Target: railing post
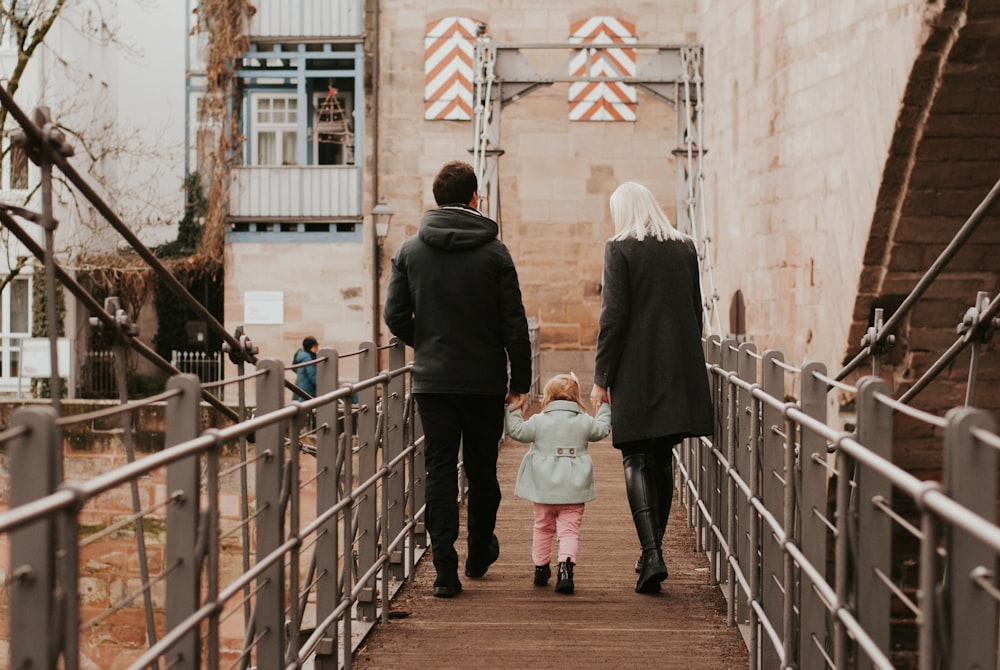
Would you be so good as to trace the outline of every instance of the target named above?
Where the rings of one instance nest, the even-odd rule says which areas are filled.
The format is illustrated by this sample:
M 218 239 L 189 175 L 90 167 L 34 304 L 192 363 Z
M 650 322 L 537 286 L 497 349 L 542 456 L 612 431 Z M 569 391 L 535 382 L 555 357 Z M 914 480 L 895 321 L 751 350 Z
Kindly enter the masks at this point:
M 855 462 L 843 449 L 838 449 L 835 454 L 836 474 L 836 493 L 835 516 L 836 526 L 835 549 L 835 590 L 838 603 L 842 606 L 849 607 L 851 603 L 851 575 L 849 571 L 851 536 L 856 533 L 856 524 L 851 509 L 852 492 L 851 485 Z M 850 662 L 849 637 L 846 626 L 839 618 L 834 618 L 834 667 L 838 669 L 848 668 Z
M 946 524 L 948 539 L 948 550 L 946 603 L 950 617 L 950 658 L 943 661 L 946 668 L 986 668 L 995 666 L 997 626 L 997 605 L 992 595 L 973 581 L 972 574 L 977 570 L 995 584 L 997 564 L 996 556 L 991 549 L 968 534 Z M 969 408 L 954 408 L 948 412 L 944 438 L 945 458 L 945 478 L 948 494 L 953 500 L 991 523 L 996 523 L 996 498 L 997 454 L 991 445 L 978 444 L 970 429 L 976 427 L 991 433 L 997 431 L 994 419 L 986 412 Z
M 316 423 L 319 428 L 316 435 L 317 452 L 316 511 L 317 517 L 341 501 L 340 491 L 350 488 L 350 483 L 342 481 L 343 466 L 338 461 L 341 433 L 339 417 L 340 401 L 334 401 L 318 407 L 316 411 Z M 338 564 L 339 550 L 338 522 L 350 516 L 342 513 L 329 520 L 317 533 L 315 554 L 316 558 L 316 620 L 319 624 L 332 614 L 341 601 Z M 335 391 L 339 386 L 339 359 L 336 349 L 325 348 L 318 351 L 316 369 L 316 381 L 317 397 Z M 337 638 L 337 622 L 334 621 L 318 645 L 315 661 L 317 670 L 338 670 Z
M 167 468 L 167 496 L 172 499 L 166 510 L 166 566 L 170 567 L 166 582 L 165 630 L 172 630 L 199 608 L 200 592 L 201 556 L 196 555 L 200 507 L 200 462 L 196 454 L 170 464 Z M 196 375 L 182 374 L 170 378 L 167 388 L 181 393 L 169 397 L 166 403 L 165 449 L 199 436 L 200 431 L 200 384 Z M 200 660 L 198 631 L 194 630 L 186 635 L 165 654 L 165 662 L 168 667 L 197 669 Z M 217 541 L 217 535 L 205 529 L 210 541 Z
M 59 633 L 74 616 L 58 620 L 55 598 L 56 576 L 55 541 L 55 517 L 49 516 L 10 532 L 9 618 L 11 668 L 56 668 L 60 644 Z M 57 486 L 56 459 L 61 457 L 61 432 L 56 423 L 57 415 L 51 407 L 26 407 L 15 411 L 11 421 L 11 428 L 26 427 L 25 431 L 8 441 L 10 484 L 10 508 L 14 509 L 52 493 Z M 74 629 L 67 633 L 75 637 L 78 632 Z
M 713 511 L 713 518 L 725 537 L 726 549 L 722 554 L 719 569 L 719 578 L 726 586 L 728 597 L 728 615 L 727 620 L 730 626 L 736 624 L 737 597 L 736 593 L 738 586 L 734 577 L 734 570 L 728 558 L 736 552 L 737 525 L 733 507 L 735 493 L 735 484 L 720 462 L 716 461 L 713 465 L 717 479 L 719 503 Z M 737 418 L 737 392 L 728 379 L 723 379 L 722 394 L 722 404 L 724 420 L 723 441 L 715 445 L 718 451 L 724 455 L 730 467 L 735 467 L 735 461 Z M 737 341 L 731 338 L 721 341 L 721 366 L 727 373 L 736 371 L 738 366 Z
M 281 488 L 284 470 L 284 444 L 286 422 L 278 422 L 266 426 L 257 431 L 255 471 L 256 491 L 256 507 L 257 563 L 261 562 L 282 544 L 284 537 L 284 511 L 281 505 Z M 257 597 L 254 611 L 257 642 L 256 666 L 260 668 L 283 668 L 284 654 L 285 589 L 284 568 L 285 562 L 283 557 L 263 571 L 257 579 Z M 257 417 L 262 416 L 282 408 L 284 393 L 284 366 L 279 360 L 270 358 L 258 360 L 256 368 L 265 373 L 257 378 Z
M 706 551 L 711 564 L 709 574 L 710 581 L 715 584 L 715 558 L 712 551 L 712 531 L 708 519 L 703 517 L 700 505 L 709 503 L 709 474 L 707 464 L 712 462 L 710 449 L 700 440 L 693 441 L 688 469 L 699 498 L 690 500 L 688 507 L 688 521 L 695 530 L 695 551 Z M 722 408 L 721 379 L 710 369 L 721 362 L 720 344 L 719 335 L 710 335 L 704 340 L 706 373 L 708 377 L 708 388 L 712 395 L 712 412 L 715 423 L 712 435 L 712 444 L 717 445 L 722 438 L 722 422 L 721 415 L 725 412 Z
M 362 484 L 376 473 L 378 438 L 376 434 L 377 418 L 378 386 L 372 384 L 359 392 L 358 435 L 358 465 L 357 480 Z M 377 509 L 377 487 L 381 485 L 377 483 L 360 493 L 356 502 L 357 526 L 356 547 L 359 577 L 374 565 L 377 558 L 379 536 L 376 529 Z M 374 621 L 376 615 L 375 580 L 372 576 L 359 592 L 357 612 L 362 621 Z M 360 345 L 361 354 L 358 362 L 359 380 L 371 379 L 377 375 L 377 349 L 373 342 L 365 342 Z
M 751 533 L 751 524 L 757 523 L 749 502 L 732 481 L 735 506 L 731 515 L 736 529 L 736 546 L 730 548 L 737 558 L 737 565 L 746 583 L 751 581 L 749 572 L 756 568 L 759 547 L 752 546 L 750 541 Z M 751 433 L 751 424 L 755 422 L 748 412 L 753 406 L 750 392 L 740 387 L 734 389 L 736 393 L 736 422 L 735 463 L 732 464 L 744 482 L 749 483 L 754 476 L 750 471 L 758 468 L 758 464 L 752 460 L 750 442 L 754 437 Z M 757 371 L 756 346 L 751 342 L 744 342 L 738 347 L 737 372 L 739 379 L 750 384 L 757 384 Z M 742 624 L 749 620 L 749 610 L 747 594 L 740 586 L 741 581 L 736 582 L 736 614 L 738 622 Z
M 340 542 L 342 561 L 339 583 L 343 599 L 349 600 L 343 620 L 339 653 L 343 659 L 345 668 L 350 668 L 353 631 L 353 590 L 356 580 L 357 570 L 353 553 L 356 540 L 355 517 L 354 482 L 356 478 L 354 466 L 354 443 L 358 432 L 355 420 L 357 409 L 353 400 L 353 394 L 344 399 L 343 436 L 339 447 L 342 471 L 341 476 L 344 486 L 342 496 L 348 498 L 350 503 L 344 511 L 339 530 L 341 537 Z
M 699 496 L 708 513 L 708 518 L 702 519 L 697 535 L 699 549 L 707 552 L 710 563 L 709 583 L 713 585 L 719 584 L 719 542 L 712 525 L 718 523 L 717 484 L 717 462 L 713 452 L 713 448 L 721 452 L 725 440 L 726 408 L 723 391 L 726 383 L 725 379 L 713 372 L 709 375 L 715 419 L 715 426 L 711 445 L 707 446 L 700 441 L 696 454 L 696 479 Z M 708 365 L 721 366 L 722 361 L 720 337 L 713 335 L 708 338 L 708 350 L 706 358 Z
M 783 487 L 779 478 L 784 468 L 783 456 L 784 445 L 779 433 L 784 423 L 781 411 L 765 403 L 761 411 L 761 457 L 762 479 L 759 493 L 766 508 L 779 518 L 778 512 L 783 506 Z M 783 569 L 783 554 L 782 549 L 769 525 L 765 525 L 761 541 L 762 560 L 761 573 L 763 607 L 771 626 L 779 632 L 783 629 L 783 598 L 779 584 Z M 776 350 L 768 350 L 762 355 L 761 374 L 761 385 L 764 392 L 775 398 L 785 397 L 784 370 L 776 363 L 784 361 L 783 353 Z M 763 636 L 764 643 L 761 649 L 761 667 L 767 670 L 780 667 L 780 655 L 767 636 Z
M 800 432 L 800 477 L 798 490 L 800 527 L 799 536 L 801 550 L 820 576 L 826 579 L 828 527 L 821 521 L 826 515 L 827 467 L 827 440 L 821 435 L 803 428 Z M 823 667 L 824 657 L 821 652 L 826 649 L 826 607 L 807 578 L 800 575 L 799 602 L 799 668 Z M 801 367 L 801 411 L 825 425 L 827 421 L 827 383 L 816 375 L 826 375 L 826 367 L 820 362 L 807 362 Z
M 407 420 L 409 427 L 407 439 L 415 448 L 412 466 L 413 470 L 413 489 L 411 493 L 413 514 L 413 518 L 419 517 L 414 530 L 415 536 L 415 549 L 426 549 L 428 545 L 428 535 L 426 529 L 424 512 L 426 499 L 426 469 L 425 446 L 421 421 L 411 394 L 407 393 L 409 398 Z
M 892 502 L 892 486 L 888 479 L 859 464 L 856 468 L 856 497 L 858 518 L 856 539 L 857 553 L 855 564 L 855 606 L 857 619 L 877 647 L 888 657 L 889 651 L 890 613 L 890 591 L 878 575 L 879 571 L 885 578 L 891 575 L 891 543 L 892 521 L 884 512 L 876 507 L 876 500 L 890 506 Z M 890 385 L 882 378 L 864 377 L 858 385 L 857 404 L 858 411 L 857 432 L 859 442 L 875 454 L 887 460 L 892 461 L 894 409 L 875 398 L 877 394 L 890 396 Z
M 400 373 L 388 381 L 387 388 L 387 397 L 383 399 L 384 429 L 383 433 L 384 449 L 384 462 L 388 463 L 403 453 L 405 446 L 404 441 L 405 377 Z M 388 532 L 384 535 L 391 541 L 401 534 L 405 521 L 405 487 L 406 483 L 404 462 L 400 461 L 397 465 L 391 468 L 383 485 L 387 487 L 388 497 Z M 389 556 L 389 567 L 391 576 L 398 581 L 405 577 L 405 568 L 403 558 L 404 543 L 400 542 Z M 389 353 L 389 370 L 398 370 L 405 366 L 405 350 L 402 341 L 392 337 Z
M 750 538 L 749 545 L 754 549 L 748 557 L 749 569 L 749 639 L 748 643 L 749 657 L 748 670 L 759 670 L 760 630 L 759 608 L 762 604 L 761 587 L 762 568 L 761 564 L 762 554 L 761 550 L 762 542 L 761 536 L 762 520 L 750 500 L 746 506 L 748 511 L 750 523 Z M 761 487 L 760 476 L 761 448 L 761 401 L 751 394 L 750 401 L 750 451 L 749 458 L 752 465 L 749 472 L 750 478 L 748 485 L 753 499 L 759 498 Z

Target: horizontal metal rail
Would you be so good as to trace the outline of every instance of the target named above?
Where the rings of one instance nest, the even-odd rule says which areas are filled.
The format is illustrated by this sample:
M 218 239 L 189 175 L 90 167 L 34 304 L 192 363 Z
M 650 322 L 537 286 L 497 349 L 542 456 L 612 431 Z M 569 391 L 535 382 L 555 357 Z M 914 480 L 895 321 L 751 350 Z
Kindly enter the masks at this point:
M 194 668 L 203 652 L 243 666 L 300 668 L 307 663 L 324 670 L 348 666 L 357 637 L 351 631 L 388 619 L 389 593 L 411 575 L 423 548 L 423 492 L 418 484 L 423 468 L 423 443 L 406 389 L 411 371 L 401 342 L 393 341 L 389 371 L 375 372 L 376 347 L 367 343 L 358 353 L 365 378 L 355 383 L 339 384 L 336 351 L 324 350 L 317 363 L 317 396 L 284 406 L 283 364 L 263 358 L 258 369 L 258 415 L 220 428 L 199 429 L 201 386 L 193 375 L 177 375 L 157 401 L 166 404 L 167 446 L 161 451 L 82 481 L 56 481 L 53 476 L 12 478 L 11 508 L 0 514 L 0 533 L 7 534 L 14 549 L 10 601 L 11 621 L 29 623 L 44 615 L 51 621 L 30 635 L 12 635 L 10 666 L 52 667 L 52 658 L 70 670 L 84 666 L 90 642 L 122 612 L 142 607 L 137 596 L 162 588 L 157 608 L 157 637 L 145 649 L 127 651 L 131 668 L 161 667 Z M 80 584 L 87 564 L 74 559 L 83 547 L 112 555 L 118 533 L 132 523 L 166 524 L 162 540 L 165 547 L 160 574 L 122 594 L 102 612 L 88 605 L 87 639 L 76 636 L 81 611 Z M 15 412 L 12 427 L 1 434 L 13 468 L 52 470 L 50 454 L 66 421 L 44 407 L 32 406 Z M 79 534 L 82 513 L 120 487 L 145 480 L 167 495 L 90 538 Z M 226 531 L 219 480 L 245 469 L 252 460 L 255 479 L 248 494 L 253 511 Z M 285 440 L 311 411 L 318 414 L 314 473 L 296 467 L 297 440 Z M 251 607 L 244 638 L 220 644 L 220 622 L 242 607 Z M 224 445 L 255 434 L 254 451 L 226 468 L 220 468 Z M 257 552 L 247 569 L 239 569 L 238 536 L 243 525 Z M 300 508 L 299 489 L 315 490 L 318 504 L 312 513 Z M 133 567 L 123 564 L 107 568 L 124 582 Z M 53 537 L 69 550 L 64 559 L 51 550 Z M 299 635 L 303 614 L 316 624 Z M 120 413 L 143 403 L 131 403 L 115 408 Z M 312 574 L 300 589 L 297 574 Z M 56 603 L 52 608 L 38 607 L 39 602 Z
M 992 415 L 970 408 L 955 408 L 943 417 L 916 410 L 891 396 L 886 382 L 873 376 L 861 379 L 856 388 L 857 422 L 853 432 L 836 431 L 828 424 L 826 395 L 835 388 L 822 365 L 810 361 L 798 367 L 785 363 L 780 352 L 757 353 L 753 344 L 711 337 L 706 342 L 707 368 L 718 414 L 713 437 L 686 441 L 674 449 L 681 492 L 700 546 L 708 552 L 714 576 L 728 595 L 732 623 L 749 622 L 750 667 L 895 667 L 894 651 L 889 644 L 892 612 L 908 611 L 919 631 L 915 649 L 920 669 L 997 665 L 998 591 L 993 567 L 1000 556 L 1000 529 L 996 522 L 996 467 L 1000 442 Z M 893 417 L 900 412 L 942 434 L 945 481 L 922 480 L 893 463 Z M 917 566 L 919 583 L 913 587 L 890 578 L 902 563 Z M 786 375 L 795 375 L 799 386 L 796 403 L 785 401 Z M 892 538 L 910 535 L 920 546 L 919 552 L 907 553 Z

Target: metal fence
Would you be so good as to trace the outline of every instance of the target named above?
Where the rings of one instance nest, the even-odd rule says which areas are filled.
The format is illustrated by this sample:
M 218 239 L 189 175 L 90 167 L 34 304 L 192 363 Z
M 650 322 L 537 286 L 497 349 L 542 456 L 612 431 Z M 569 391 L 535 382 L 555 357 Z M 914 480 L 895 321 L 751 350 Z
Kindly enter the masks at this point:
M 758 354 L 753 344 L 710 337 L 705 343 L 718 422 L 712 439 L 686 440 L 675 452 L 689 522 L 697 531 L 698 548 L 709 554 L 712 581 L 721 585 L 728 595 L 730 625 L 747 625 L 751 668 L 891 668 L 904 664 L 923 669 L 998 667 L 997 559 L 1000 554 L 1000 529 L 996 524 L 997 433 L 992 415 L 969 407 L 952 409 L 944 419 L 915 409 L 891 397 L 887 381 L 868 376 L 853 387 L 828 377 L 823 364 L 788 365 L 777 350 Z M 922 481 L 892 463 L 895 415 L 919 420 L 941 437 L 944 481 Z M 856 395 L 856 429 L 845 433 L 828 427 L 827 394 L 833 388 Z M 918 632 L 913 646 L 890 640 L 893 619 L 908 619 Z M 798 399 L 786 400 L 786 390 L 793 388 Z
M 80 371 L 79 388 L 79 395 L 84 398 L 101 399 L 120 398 L 117 380 L 118 373 L 116 369 L 119 354 L 112 350 L 91 350 L 83 353 Z M 180 372 L 194 374 L 201 382 L 208 383 L 221 381 L 224 377 L 224 365 L 225 359 L 221 352 L 208 353 L 201 351 L 175 351 L 171 352 L 170 364 Z M 210 391 L 217 397 L 221 397 L 222 386 L 213 386 Z
M 79 385 L 80 383 L 79 395 L 84 398 L 118 398 L 118 390 L 116 380 L 115 357 L 114 352 L 110 350 L 91 350 L 83 353 L 81 363 Z
M 171 364 L 181 372 L 195 375 L 203 383 L 209 383 L 218 382 L 224 379 L 224 356 L 219 351 L 208 353 L 201 351 L 183 351 L 171 350 Z M 222 385 L 213 385 L 211 389 L 216 397 L 221 397 Z
M 125 609 L 145 614 L 146 645 L 132 652 L 129 668 L 166 667 L 349 668 L 352 645 L 377 619 L 388 620 L 388 598 L 401 581 L 412 578 L 414 565 L 426 545 L 423 530 L 423 448 L 420 428 L 406 390 L 411 367 L 404 362 L 405 347 L 396 341 L 388 347 L 389 371 L 377 372 L 378 349 L 370 342 L 343 356 L 331 349 L 320 350 L 316 363 L 318 396 L 285 406 L 287 368 L 275 358 L 257 361 L 256 371 L 228 383 L 256 383 L 257 415 L 224 428 L 203 430 L 200 425 L 203 387 L 193 375 L 174 375 L 163 394 L 84 415 L 59 417 L 50 406 L 18 409 L 0 440 L 8 455 L 11 475 L 10 510 L 0 515 L 0 533 L 7 534 L 11 550 L 9 594 L 10 667 L 88 667 L 87 644 L 114 632 Z M 83 481 L 59 481 L 63 428 L 82 422 L 111 421 L 152 403 L 166 404 L 166 449 L 126 464 Z M 93 572 L 97 560 L 121 562 L 115 602 L 107 608 L 95 608 Z M 93 519 L 112 497 L 127 497 L 130 488 L 133 513 L 95 530 Z M 362 382 L 340 386 L 339 360 L 356 356 Z M 126 552 L 100 546 L 134 534 L 135 547 Z M 240 512 L 234 515 L 231 501 L 241 488 Z M 315 497 L 315 509 L 300 508 L 306 497 Z M 162 526 L 162 546 L 152 535 Z M 139 489 L 152 479 L 157 486 Z

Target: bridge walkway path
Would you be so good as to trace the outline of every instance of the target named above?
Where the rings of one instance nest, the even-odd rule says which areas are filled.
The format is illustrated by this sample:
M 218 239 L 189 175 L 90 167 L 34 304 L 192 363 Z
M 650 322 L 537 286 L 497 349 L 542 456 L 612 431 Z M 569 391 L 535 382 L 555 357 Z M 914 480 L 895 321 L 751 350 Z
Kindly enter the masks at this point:
M 513 495 L 516 473 L 527 445 L 507 440 L 501 445 L 498 473 L 504 497 L 498 515 L 497 534 L 501 544 L 501 556 L 482 580 L 462 578 L 464 590 L 451 600 L 432 597 L 434 570 L 428 555 L 419 563 L 414 583 L 404 585 L 393 602 L 390 623 L 376 626 L 354 654 L 353 667 L 367 670 L 435 668 L 566 668 L 570 669 L 655 668 L 723 670 L 748 668 L 747 652 L 739 630 L 725 623 L 725 599 L 719 588 L 708 584 L 708 558 L 694 550 L 694 532 L 686 525 L 685 510 L 675 500 L 663 549 L 670 574 L 662 592 L 653 596 L 634 593 L 634 563 L 639 551 L 625 493 L 620 455 L 608 439 L 590 445 L 595 467 L 597 499 L 587 504 L 582 527 L 579 560 L 575 573 L 575 592 L 570 595 L 554 593 L 554 578 L 546 588 L 534 587 L 531 554 L 532 504 Z M 457 548 L 464 563 L 464 521 Z

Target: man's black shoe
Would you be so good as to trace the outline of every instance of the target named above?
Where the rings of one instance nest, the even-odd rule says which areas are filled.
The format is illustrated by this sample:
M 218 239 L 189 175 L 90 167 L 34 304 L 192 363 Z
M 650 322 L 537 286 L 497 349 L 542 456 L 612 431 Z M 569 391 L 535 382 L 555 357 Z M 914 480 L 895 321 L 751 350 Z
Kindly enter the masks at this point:
M 434 583 L 434 589 L 433 593 L 434 597 L 449 598 L 453 597 L 458 593 L 462 591 L 462 587 L 461 583 L 453 573 L 449 575 L 447 573 L 444 575 L 438 575 Z
M 434 586 L 433 596 L 441 598 L 451 598 L 463 590 L 461 584 L 453 584 L 451 585 Z
M 497 537 L 493 534 L 488 551 L 485 557 L 480 558 L 470 555 L 466 561 L 464 574 L 470 578 L 481 578 L 486 574 L 490 566 L 498 560 L 500 552 L 499 542 Z

